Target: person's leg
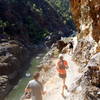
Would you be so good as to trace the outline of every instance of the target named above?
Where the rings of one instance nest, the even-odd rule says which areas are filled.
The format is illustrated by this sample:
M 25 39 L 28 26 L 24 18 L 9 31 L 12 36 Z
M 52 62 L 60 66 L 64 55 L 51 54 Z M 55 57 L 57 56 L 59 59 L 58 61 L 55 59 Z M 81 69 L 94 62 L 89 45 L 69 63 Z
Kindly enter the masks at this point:
M 64 98 L 64 89 L 67 89 L 67 85 L 65 83 L 66 79 L 66 75 L 65 73 L 62 77 L 61 75 L 62 81 L 62 93 L 61 93 Z
M 64 97 L 64 92 L 65 82 L 65 78 L 61 79 L 63 80 L 62 89 L 62 94 Z
M 73 49 L 71 47 L 70 50 L 70 54 L 69 52 L 70 56 L 73 52 Z
M 63 82 L 62 89 L 62 95 L 64 95 L 64 89 L 67 89 L 67 85 L 65 84 L 66 78 L 63 78 Z
M 66 78 L 64 78 L 63 81 L 63 85 L 65 89 L 67 89 L 67 85 L 65 84 L 66 80 Z
M 73 48 L 70 49 L 72 49 L 71 52 L 73 55 Z
M 70 49 L 68 47 L 68 54 L 70 54 Z

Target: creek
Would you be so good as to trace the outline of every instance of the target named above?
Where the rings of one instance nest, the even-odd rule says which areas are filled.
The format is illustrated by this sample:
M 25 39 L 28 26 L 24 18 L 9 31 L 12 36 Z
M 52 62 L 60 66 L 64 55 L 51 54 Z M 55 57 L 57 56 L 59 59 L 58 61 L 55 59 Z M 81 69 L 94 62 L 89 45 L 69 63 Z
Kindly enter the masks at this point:
M 11 91 L 6 97 L 5 100 L 20 100 L 20 97 L 24 94 L 24 90 L 26 86 L 30 79 L 31 81 L 32 77 L 32 76 L 34 72 L 38 70 L 36 66 L 39 65 L 42 60 L 42 59 L 45 54 L 46 53 L 41 53 L 43 54 L 39 54 L 36 58 L 35 56 L 31 61 L 28 69 L 25 73 L 23 72 L 24 73 L 22 78 L 20 79 L 18 83 Z M 28 75 L 29 75 L 29 76 L 28 77 Z

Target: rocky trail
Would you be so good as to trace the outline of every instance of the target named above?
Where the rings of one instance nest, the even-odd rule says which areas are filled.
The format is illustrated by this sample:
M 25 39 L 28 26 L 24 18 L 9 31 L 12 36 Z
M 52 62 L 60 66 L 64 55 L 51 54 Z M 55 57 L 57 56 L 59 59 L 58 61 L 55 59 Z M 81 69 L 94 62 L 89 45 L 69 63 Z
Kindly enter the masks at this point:
M 79 68 L 79 66 L 72 60 L 72 56 L 67 54 L 62 55 L 64 56 L 64 59 L 68 61 L 69 68 L 67 69 L 67 73 L 66 84 L 68 87 L 69 92 L 68 93 L 65 89 L 65 97 L 62 97 L 61 92 L 62 80 L 59 78 L 58 73 L 56 69 L 56 67 L 55 65 L 52 69 L 53 72 L 55 72 L 55 74 L 53 74 L 51 78 L 49 78 L 47 82 L 46 82 L 44 86 L 44 91 L 45 89 L 46 93 L 43 97 L 43 100 L 73 100 L 74 97 L 72 97 L 72 93 L 71 90 L 73 87 L 75 82 L 77 81 L 78 77 L 82 76 L 81 75 L 78 70 Z M 53 61 L 55 64 L 56 65 L 58 59 L 53 59 Z M 29 100 L 28 98 L 27 100 Z
M 40 80 L 44 84 L 44 88 L 47 93 L 43 96 L 43 100 L 100 100 L 100 0 L 37 0 L 23 0 L 0 0 L 0 57 L 0 100 L 4 100 L 6 96 L 13 88 L 17 83 L 25 70 L 25 73 L 27 69 L 30 64 L 32 59 L 34 55 L 37 56 L 37 52 L 45 49 L 49 51 L 43 58 L 42 63 L 41 61 L 39 66 L 35 66 L 39 69 L 41 75 Z M 60 52 L 63 53 L 64 58 L 68 61 L 69 67 L 67 70 L 67 74 L 66 83 L 70 92 L 65 91 L 66 98 L 61 96 L 61 92 L 62 80 L 58 77 L 58 73 L 55 66 L 58 59 L 52 57 L 57 57 Z M 67 45 L 71 42 L 73 42 L 74 49 L 72 50 L 74 51 L 73 55 L 65 54 L 69 51 Z M 68 5 L 70 5 L 65 7 L 64 1 L 69 2 Z M 34 68 L 35 63 L 32 62 Z M 57 4 L 58 8 L 54 5 Z M 63 2 L 64 6 L 61 6 Z M 50 48 L 46 49 L 46 46 Z M 60 6 L 60 2 L 62 2 L 61 4 Z M 39 57 L 37 57 L 38 61 Z M 79 65 L 75 64 L 78 63 Z M 14 96 L 11 97 L 15 98 Z M 48 3 L 51 2 L 53 3 Z M 26 75 L 27 77 L 27 72 Z
M 66 83 L 68 87 L 69 91 L 68 93 L 65 89 L 65 97 L 66 98 L 62 97 L 61 92 L 62 81 L 58 76 L 57 72 L 56 71 L 56 67 L 52 68 L 55 69 L 52 71 L 55 71 L 55 75 L 52 76 L 47 82 L 44 87 L 46 88 L 44 89 L 48 92 L 47 93 L 44 97 L 44 100 L 65 100 L 63 99 L 67 100 L 71 100 L 71 89 L 74 83 L 77 79 L 77 77 L 79 77 L 81 75 L 78 71 L 79 66 L 72 60 L 72 56 L 67 54 L 64 54 L 64 60 L 65 58 L 68 62 L 69 68 L 67 71 L 67 76 Z M 57 59 L 55 62 L 56 64 Z

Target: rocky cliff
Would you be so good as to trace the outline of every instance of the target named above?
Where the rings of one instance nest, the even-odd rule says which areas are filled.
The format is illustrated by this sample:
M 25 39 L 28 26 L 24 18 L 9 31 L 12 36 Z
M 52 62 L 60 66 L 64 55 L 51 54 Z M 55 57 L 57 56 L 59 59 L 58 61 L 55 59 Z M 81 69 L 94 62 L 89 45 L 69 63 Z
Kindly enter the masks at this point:
M 29 62 L 30 55 L 31 56 L 32 56 L 34 51 L 38 51 L 37 50 L 39 46 L 39 50 L 44 48 L 42 44 L 38 46 L 33 44 L 37 44 L 42 42 L 43 41 L 49 41 L 49 46 L 54 42 L 60 39 L 62 35 L 63 36 L 68 36 L 72 34 L 72 31 L 73 29 L 70 24 L 69 26 L 67 23 L 64 23 L 64 19 L 65 20 L 62 15 L 57 12 L 53 6 L 48 3 L 48 0 L 47 1 L 45 0 L 0 0 L 0 96 L 2 100 L 3 100 L 3 98 L 8 92 L 16 83 L 21 75 L 23 69 L 25 69 L 25 66 L 27 62 Z M 49 39 L 45 37 L 49 35 Z M 30 51 L 32 50 L 32 54 Z
M 100 11 L 99 13 L 100 9 L 100 0 L 95 0 L 97 1 L 91 0 L 80 0 L 74 1 L 76 0 L 71 0 L 71 4 L 72 6 L 71 11 L 72 9 L 73 18 L 78 30 L 79 30 L 80 36 L 79 34 L 80 38 L 81 38 L 85 37 L 89 35 L 92 35 L 93 39 L 97 42 L 99 42 L 100 38 L 100 29 L 99 31 L 100 23 Z
M 61 84 L 57 79 L 56 73 L 53 72 L 57 72 L 53 70 L 56 69 L 55 65 L 51 66 L 53 68 L 51 68 L 47 66 L 45 66 L 45 68 L 47 67 L 47 72 L 43 71 L 43 75 L 47 73 L 46 77 L 49 76 L 47 79 L 51 79 L 48 81 L 49 80 L 45 80 L 47 81 L 46 86 L 47 84 L 47 90 L 49 90 L 49 91 L 46 96 L 46 100 L 56 99 L 57 100 L 64 100 L 62 99 L 69 100 L 100 100 L 100 29 L 99 31 L 100 25 L 100 21 L 99 23 L 100 17 L 100 12 L 99 14 L 100 8 L 100 0 L 71 0 L 71 9 L 74 21 L 77 27 L 78 33 L 74 38 L 72 36 L 69 40 L 65 38 L 62 39 L 63 41 L 68 43 L 71 39 L 72 38 L 74 46 L 75 46 L 73 54 L 69 55 L 68 54 L 66 55 L 65 53 L 68 53 L 68 47 L 66 47 L 67 43 L 65 46 L 59 44 L 59 43 L 56 45 L 54 45 L 52 52 L 49 52 L 47 55 L 47 59 L 48 57 L 48 56 L 52 58 L 54 56 L 51 56 L 56 54 L 56 58 L 59 54 L 58 50 L 59 49 L 60 49 L 60 54 L 61 52 L 65 54 L 64 55 L 62 54 L 64 57 L 68 62 L 69 68 L 67 72 L 67 81 L 66 83 L 68 84 L 69 94 L 66 98 L 61 98 L 59 90 L 59 88 Z M 54 69 L 50 71 L 50 69 L 48 72 L 48 68 L 52 69 Z M 54 50 L 55 51 L 57 52 L 55 54 Z M 56 49 L 58 48 L 57 47 L 61 47 L 60 48 Z M 57 61 L 52 60 L 55 62 Z M 67 95 L 68 93 L 64 94 Z M 48 59 L 45 60 L 48 61 Z M 50 63 L 52 61 L 51 59 Z M 45 79 L 45 77 L 42 78 Z M 58 86 L 57 87 L 57 88 L 54 87 Z M 54 49 L 55 46 L 56 48 Z M 71 59 L 69 58 L 72 57 Z M 60 85 L 57 84 L 59 83 Z M 49 88 L 50 86 L 50 90 Z
M 0 35 L 1 36 L 3 37 L 2 38 L 0 44 L 0 100 L 3 100 L 3 98 L 13 87 L 18 81 L 18 80 L 21 76 L 23 74 L 21 74 L 25 68 L 25 66 L 28 62 L 30 57 L 30 53 L 29 49 L 19 42 L 14 40 L 10 40 L 6 39 L 9 37 L 3 35 Z M 7 38 L 4 38 L 5 37 Z
M 82 77 L 76 82 L 77 87 L 75 91 L 75 94 L 78 91 L 79 91 L 79 94 L 77 94 L 78 98 L 78 100 L 99 100 L 100 98 L 100 53 L 100 29 L 99 31 L 100 25 L 100 0 L 71 0 L 71 9 L 74 21 L 77 27 L 78 32 L 77 37 L 77 44 L 76 48 L 74 52 L 73 59 L 80 65 L 80 69 L 79 72 L 82 73 Z M 73 94 L 74 97 L 76 95 L 74 94 Z
M 71 9 L 73 17 L 73 19 L 77 27 L 78 33 L 74 38 L 72 37 L 73 42 L 75 46 L 73 54 L 71 54 L 71 58 L 72 57 L 70 60 L 70 56 L 65 54 L 66 53 L 68 53 L 68 50 L 66 46 L 62 47 L 62 45 L 56 44 L 60 46 L 61 46 L 62 49 L 60 51 L 64 50 L 64 57 L 67 58 L 68 63 L 69 65 L 69 69 L 67 72 L 67 79 L 69 79 L 66 83 L 68 84 L 69 94 L 65 100 L 100 100 L 100 29 L 99 31 L 100 25 L 100 0 L 70 0 L 71 2 Z M 62 83 L 60 82 L 57 83 L 55 80 L 57 80 L 56 73 L 51 73 L 51 77 L 47 74 L 49 73 L 47 69 L 47 73 L 46 77 L 49 76 L 49 77 L 47 78 L 51 80 L 49 82 L 47 81 L 47 89 L 48 91 L 51 86 L 50 93 L 47 94 L 46 100 L 50 99 L 63 100 L 60 96 L 59 88 L 58 83 Z M 52 54 L 58 56 L 59 54 L 59 50 L 52 48 L 54 49 L 53 52 L 49 52 L 48 56 L 52 57 Z M 68 43 L 71 39 L 68 42 L 68 37 L 67 39 L 63 39 L 63 41 Z M 50 69 L 54 68 L 56 67 L 53 65 L 55 67 L 53 67 Z M 54 72 L 54 70 L 50 72 Z M 54 87 L 58 86 L 57 88 Z M 56 52 L 56 53 L 54 52 L 55 50 Z M 44 79 L 46 78 L 44 77 L 43 77 Z M 47 58 L 46 61 L 48 60 Z M 60 49 L 59 47 L 58 49 Z M 74 61 L 74 65 L 73 63 Z M 56 86 L 55 85 L 56 82 Z M 47 68 L 48 70 L 48 67 Z M 44 72 L 43 73 L 44 75 Z M 49 83 L 49 86 L 48 84 Z

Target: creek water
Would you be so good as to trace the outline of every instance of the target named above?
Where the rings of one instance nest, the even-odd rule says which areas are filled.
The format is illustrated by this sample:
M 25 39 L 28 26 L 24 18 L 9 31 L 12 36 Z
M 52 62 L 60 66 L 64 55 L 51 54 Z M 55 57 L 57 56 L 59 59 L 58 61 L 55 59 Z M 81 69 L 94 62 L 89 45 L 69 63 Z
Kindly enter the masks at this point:
M 31 81 L 32 77 L 32 76 L 34 72 L 38 70 L 36 67 L 38 65 L 39 65 L 45 53 L 37 55 L 41 58 L 36 57 L 38 58 L 35 57 L 33 58 L 30 64 L 30 67 L 29 68 L 23 76 L 19 81 L 18 83 L 6 97 L 5 100 L 20 100 L 20 97 L 24 94 L 24 90 L 26 86 L 30 79 Z M 30 75 L 28 78 L 29 73 Z

